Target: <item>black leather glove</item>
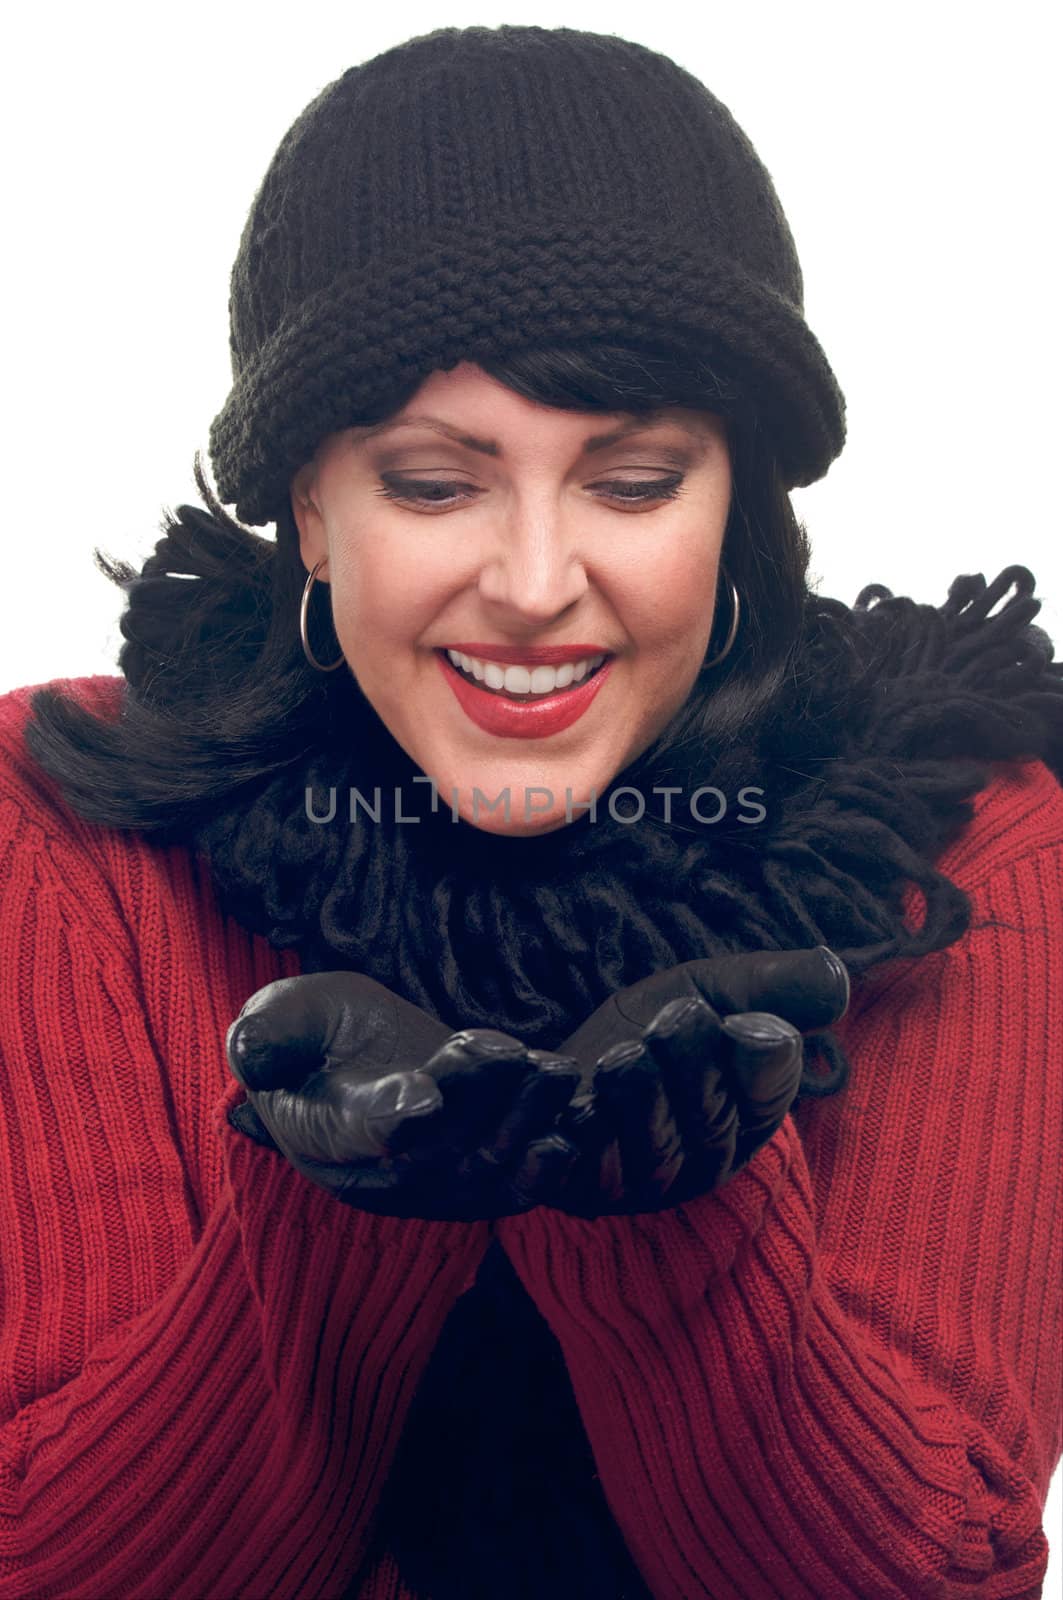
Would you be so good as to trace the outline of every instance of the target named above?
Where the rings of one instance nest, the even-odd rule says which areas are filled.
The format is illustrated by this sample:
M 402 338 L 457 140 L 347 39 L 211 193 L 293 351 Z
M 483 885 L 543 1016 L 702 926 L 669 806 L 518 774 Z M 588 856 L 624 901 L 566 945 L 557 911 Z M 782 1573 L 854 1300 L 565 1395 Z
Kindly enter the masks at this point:
M 655 1211 L 673 1207 L 725 1184 L 779 1128 L 797 1093 L 803 1068 L 803 1032 L 823 1028 L 844 1016 L 849 1004 L 849 980 L 843 962 L 825 946 L 808 950 L 744 954 L 689 962 L 656 974 L 614 995 L 559 1047 L 579 1062 L 584 1080 L 558 1125 L 556 1143 L 579 1149 L 578 1159 L 556 1169 L 557 1187 L 543 1202 L 582 1217 Z
M 278 980 L 253 993 L 226 1033 L 229 1067 L 247 1090 L 248 1103 L 231 1109 L 227 1119 L 236 1130 L 282 1153 L 300 1172 L 348 1206 L 378 1214 L 444 1220 L 481 1220 L 524 1212 L 553 1190 L 576 1149 L 548 1137 L 581 1079 L 576 1065 L 548 1052 L 532 1050 L 508 1034 L 486 1028 L 454 1031 L 370 978 L 340 970 Z

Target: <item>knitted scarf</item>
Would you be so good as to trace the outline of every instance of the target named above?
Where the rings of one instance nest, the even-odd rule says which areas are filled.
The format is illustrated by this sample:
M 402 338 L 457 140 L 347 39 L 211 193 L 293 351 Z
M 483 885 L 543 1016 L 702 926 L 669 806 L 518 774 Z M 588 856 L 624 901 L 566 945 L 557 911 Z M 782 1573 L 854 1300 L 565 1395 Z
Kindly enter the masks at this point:
M 555 1048 L 612 992 L 678 962 L 728 952 L 830 945 L 854 978 L 893 956 L 918 956 L 953 943 L 968 926 L 969 902 L 933 864 L 973 814 L 972 798 L 990 781 L 994 761 L 1042 758 L 1063 782 L 1063 667 L 1034 617 L 1033 575 L 1015 565 L 987 586 L 982 575 L 957 577 L 942 607 L 923 605 L 871 584 L 850 607 L 811 595 L 792 673 L 754 732 L 719 750 L 692 741 L 663 761 L 649 754 L 617 777 L 590 814 L 542 837 L 506 838 L 455 819 L 442 796 L 435 812 L 415 766 L 372 716 L 349 738 L 269 777 L 251 798 L 214 812 L 189 841 L 206 857 L 223 907 L 279 947 L 297 946 L 305 971 L 347 968 L 366 973 L 454 1027 L 496 1026 L 539 1048 Z M 474 1286 L 454 1307 L 415 1400 L 385 1494 L 378 1536 L 394 1549 L 408 1583 L 429 1600 L 517 1600 L 546 1593 L 646 1600 L 647 1592 L 606 1506 L 558 1345 L 495 1241 Z M 802 1096 L 838 1092 L 851 1069 L 830 1031 L 808 1038 Z M 918 928 L 905 923 L 901 896 L 915 883 L 926 907 Z M 669 823 L 653 786 L 676 788 Z M 379 821 L 366 813 L 380 787 Z M 350 821 L 350 790 L 362 795 Z

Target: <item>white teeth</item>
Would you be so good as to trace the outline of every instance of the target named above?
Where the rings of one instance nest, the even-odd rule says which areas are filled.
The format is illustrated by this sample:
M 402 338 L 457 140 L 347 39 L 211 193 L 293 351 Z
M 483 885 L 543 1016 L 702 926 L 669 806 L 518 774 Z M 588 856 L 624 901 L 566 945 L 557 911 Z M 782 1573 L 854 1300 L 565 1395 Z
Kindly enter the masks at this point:
M 446 653 L 453 664 L 491 690 L 517 695 L 545 695 L 575 683 L 580 683 L 606 659 L 604 652 L 574 663 L 568 662 L 558 666 L 537 666 L 531 669 L 521 665 L 513 665 L 503 668 L 500 664 L 471 657 L 463 652 L 448 649 Z

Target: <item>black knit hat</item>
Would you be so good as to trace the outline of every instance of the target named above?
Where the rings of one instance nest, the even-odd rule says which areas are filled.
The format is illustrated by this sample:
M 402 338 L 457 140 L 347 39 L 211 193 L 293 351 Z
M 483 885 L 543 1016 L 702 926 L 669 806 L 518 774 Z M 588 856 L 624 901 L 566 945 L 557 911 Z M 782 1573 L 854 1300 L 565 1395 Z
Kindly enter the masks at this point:
M 310 103 L 282 140 L 253 204 L 233 268 L 230 304 L 233 389 L 211 428 L 210 450 L 220 496 L 252 525 L 274 520 L 287 498 L 290 479 L 328 433 L 353 425 L 409 379 L 521 348 L 602 340 L 701 351 L 739 385 L 773 442 L 788 489 L 823 476 L 845 441 L 844 400 L 820 346 L 803 319 L 802 276 L 790 231 L 768 173 L 726 108 L 691 74 L 661 53 L 622 38 L 561 28 L 504 25 L 444 28 L 400 44 L 347 71 Z

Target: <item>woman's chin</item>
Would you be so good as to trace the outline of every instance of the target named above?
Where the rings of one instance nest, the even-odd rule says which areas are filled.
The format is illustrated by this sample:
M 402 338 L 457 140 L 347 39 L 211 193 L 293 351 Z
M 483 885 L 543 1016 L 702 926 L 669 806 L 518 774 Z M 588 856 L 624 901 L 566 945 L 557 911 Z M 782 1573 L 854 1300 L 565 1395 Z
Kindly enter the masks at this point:
M 538 769 L 530 773 L 522 763 L 517 769 L 494 770 L 471 777 L 467 767 L 459 776 L 453 767 L 438 763 L 424 767 L 436 781 L 439 808 L 484 832 L 515 837 L 530 837 L 560 829 L 589 814 L 593 815 L 609 782 L 609 769 L 604 769 L 601 777 L 584 778 L 567 767 L 555 774 Z
M 571 819 L 565 816 L 563 809 L 559 814 L 543 817 L 535 816 L 529 822 L 520 817 L 515 817 L 507 824 L 504 819 L 484 816 L 482 808 L 477 812 L 459 807 L 459 817 L 482 832 L 488 832 L 501 837 L 528 838 L 547 834 L 563 828 L 580 813 L 576 811 Z
M 570 785 L 572 795 L 566 812 L 566 798 L 563 790 L 556 796 L 547 784 L 482 785 L 458 790 L 457 797 L 451 792 L 446 799 L 452 810 L 456 809 L 461 819 L 482 831 L 512 837 L 532 837 L 565 827 L 588 811 L 591 797 L 589 793 L 584 797 L 581 786 Z

